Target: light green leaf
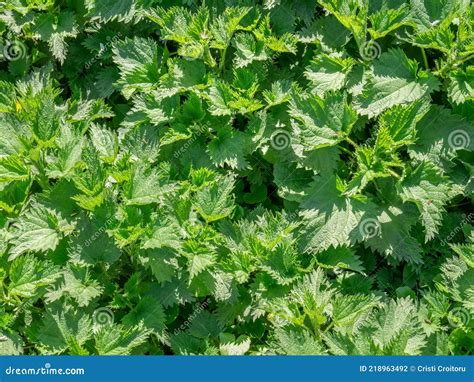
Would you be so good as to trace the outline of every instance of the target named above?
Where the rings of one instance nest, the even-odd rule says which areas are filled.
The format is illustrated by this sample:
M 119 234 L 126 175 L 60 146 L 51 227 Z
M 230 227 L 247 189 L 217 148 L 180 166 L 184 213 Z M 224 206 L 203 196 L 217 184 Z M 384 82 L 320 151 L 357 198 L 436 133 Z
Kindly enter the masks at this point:
M 438 227 L 441 225 L 444 210 L 444 206 L 450 198 L 450 183 L 448 179 L 442 176 L 440 172 L 434 165 L 429 162 L 424 162 L 415 169 L 409 172 L 397 187 L 404 202 L 412 202 L 416 204 L 421 214 L 421 218 L 426 231 L 425 241 L 431 240 L 438 231 Z
M 234 209 L 234 203 L 232 195 L 234 184 L 234 179 L 229 176 L 220 179 L 218 183 L 214 183 L 208 187 L 203 188 L 196 193 L 194 200 L 194 206 L 198 212 L 206 222 L 210 223 L 224 218 L 231 214 Z
M 18 224 L 15 230 L 15 237 L 11 242 L 13 245 L 9 252 L 10 253 L 9 260 L 12 260 L 24 253 L 29 251 L 36 252 L 45 252 L 49 250 L 54 250 L 65 233 L 67 234 L 71 232 L 72 228 L 69 224 L 60 218 L 54 211 L 39 204 L 34 204 L 25 214 L 20 217 Z
M 306 148 L 311 149 L 335 145 L 345 139 L 349 134 L 353 126 L 357 119 L 355 112 L 347 102 L 347 98 L 345 93 L 332 93 L 323 98 L 316 96 L 301 96 L 295 93 L 290 102 L 290 115 L 299 122 L 301 131 L 300 136 Z
M 417 62 L 408 58 L 402 50 L 398 49 L 392 49 L 381 55 L 379 59 L 374 62 L 373 67 L 373 71 L 368 82 L 365 86 L 361 94 L 356 97 L 355 102 L 355 107 L 359 114 L 368 116 L 371 118 L 378 115 L 385 110 L 393 106 L 413 102 L 426 96 L 438 88 L 439 84 L 436 78 L 431 74 L 427 72 L 419 71 Z
M 345 85 L 350 71 L 354 64 L 354 60 L 350 58 L 344 58 L 334 55 L 320 54 L 315 57 L 305 71 L 306 78 L 312 83 L 313 87 L 312 92 L 321 96 L 328 91 L 334 91 L 342 89 Z

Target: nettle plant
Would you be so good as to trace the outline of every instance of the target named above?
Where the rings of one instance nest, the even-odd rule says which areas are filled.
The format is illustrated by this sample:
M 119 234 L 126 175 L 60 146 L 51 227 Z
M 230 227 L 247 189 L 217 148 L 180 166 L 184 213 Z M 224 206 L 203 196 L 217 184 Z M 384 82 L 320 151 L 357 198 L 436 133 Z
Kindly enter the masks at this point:
M 472 208 L 474 159 L 474 7 L 468 0 L 308 0 L 246 1 L 72 0 L 12 0 L 1 3 L 0 142 L 0 354 L 359 354 L 472 354 L 474 346 L 474 213 Z

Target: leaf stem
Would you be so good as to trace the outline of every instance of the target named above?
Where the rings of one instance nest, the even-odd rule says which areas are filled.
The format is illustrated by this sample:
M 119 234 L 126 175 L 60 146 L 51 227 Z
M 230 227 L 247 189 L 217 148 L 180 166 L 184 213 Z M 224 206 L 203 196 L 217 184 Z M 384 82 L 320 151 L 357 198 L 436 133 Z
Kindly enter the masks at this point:
M 219 70 L 218 68 L 219 74 L 223 74 L 225 70 L 225 61 L 227 50 L 228 47 L 226 46 L 222 51 L 221 55 L 221 59 L 219 63 Z
M 393 167 L 404 168 L 405 166 L 403 164 L 394 162 L 384 162 L 388 165 Z
M 323 333 L 325 333 L 331 329 L 334 325 L 334 321 L 333 321 L 324 329 Z
M 463 63 L 472 59 L 474 59 L 474 54 L 472 54 L 467 56 L 463 58 L 462 58 L 460 62 Z
M 393 176 L 398 179 L 402 178 L 401 177 L 401 176 L 392 170 L 391 169 L 387 169 L 388 172 Z
M 421 48 L 422 55 L 424 64 L 426 70 L 429 70 L 429 67 L 426 53 L 424 48 Z
M 358 148 L 359 147 L 357 143 L 356 143 L 348 136 L 346 136 L 345 139 L 347 142 L 356 148 Z
M 337 148 L 350 155 L 353 155 L 353 152 L 340 145 L 338 145 Z

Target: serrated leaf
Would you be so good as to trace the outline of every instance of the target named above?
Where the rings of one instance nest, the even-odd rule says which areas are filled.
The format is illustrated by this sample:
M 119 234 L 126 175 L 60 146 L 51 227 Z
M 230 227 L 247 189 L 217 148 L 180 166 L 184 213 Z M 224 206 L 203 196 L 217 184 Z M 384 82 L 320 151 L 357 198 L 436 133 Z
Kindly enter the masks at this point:
M 450 81 L 448 87 L 448 95 L 450 98 L 450 100 L 456 104 L 460 104 L 474 98 L 474 66 L 468 66 L 465 71 L 455 71 L 451 73 L 449 77 Z
M 442 215 L 444 211 L 444 206 L 450 197 L 450 185 L 448 180 L 442 176 L 440 172 L 434 165 L 429 162 L 424 162 L 412 171 L 410 171 L 399 185 L 399 191 L 404 202 L 414 202 L 420 211 L 422 221 L 426 231 L 425 240 L 427 241 L 433 238 L 438 231 L 438 227 L 442 222 Z
M 16 259 L 12 262 L 9 275 L 10 281 L 8 294 L 21 297 L 32 297 L 37 296 L 40 291 L 44 291 L 46 287 L 55 282 L 62 274 L 58 267 L 47 261 L 43 262 L 36 258 L 30 254 Z
M 194 206 L 198 212 L 206 222 L 210 223 L 224 218 L 231 214 L 234 209 L 234 204 L 232 196 L 234 185 L 234 181 L 232 177 L 226 177 L 221 179 L 219 183 L 214 183 L 210 186 L 202 189 L 197 192 L 194 199 Z
M 26 252 L 45 252 L 49 250 L 54 250 L 63 236 L 63 232 L 71 228 L 60 225 L 64 223 L 55 212 L 38 204 L 33 206 L 20 218 L 17 229 L 15 231 L 15 237 L 11 242 L 13 245 L 9 252 L 10 253 L 9 260 L 12 260 Z
M 313 86 L 313 92 L 321 96 L 328 91 L 334 91 L 342 89 L 345 85 L 350 71 L 355 62 L 350 58 L 344 58 L 336 56 L 337 55 L 332 56 L 325 54 L 316 56 L 306 70 L 305 75 L 308 80 L 312 82 Z
M 126 39 L 115 44 L 113 49 L 114 57 L 114 61 L 120 69 L 120 78 L 118 84 L 125 97 L 130 98 L 137 90 L 146 89 L 150 89 L 158 82 L 159 74 L 159 70 L 161 62 L 161 53 L 159 53 L 155 40 L 135 37 L 134 39 Z
M 335 145 L 344 139 L 350 132 L 357 118 L 355 113 L 351 106 L 347 103 L 347 99 L 345 94 L 330 93 L 325 99 L 318 96 L 303 97 L 295 93 L 290 103 L 290 115 L 302 124 L 301 129 L 301 138 L 305 146 L 309 149 Z
M 385 110 L 396 105 L 406 104 L 422 98 L 426 96 L 438 88 L 439 84 L 436 78 L 429 73 L 419 71 L 416 62 L 408 58 L 402 50 L 398 49 L 392 49 L 381 55 L 379 59 L 374 62 L 373 67 L 373 71 L 368 82 L 364 88 L 361 94 L 356 97 L 355 102 L 355 107 L 359 114 L 366 115 L 370 118 L 378 115 Z

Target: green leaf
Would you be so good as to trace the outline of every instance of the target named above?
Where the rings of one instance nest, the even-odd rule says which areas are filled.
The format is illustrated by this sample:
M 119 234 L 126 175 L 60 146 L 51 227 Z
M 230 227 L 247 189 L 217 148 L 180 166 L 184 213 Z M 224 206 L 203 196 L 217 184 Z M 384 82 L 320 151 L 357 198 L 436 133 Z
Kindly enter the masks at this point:
M 452 161 L 456 156 L 459 150 L 474 150 L 474 126 L 463 118 L 440 106 L 432 105 L 429 111 L 417 125 L 417 139 L 415 144 L 409 148 L 409 153 L 411 157 L 421 161 L 429 161 L 446 170 L 450 169 L 453 165 Z
M 290 328 L 280 328 L 275 330 L 275 342 L 274 346 L 277 354 L 298 355 L 320 355 L 325 353 L 324 348 L 308 331 L 289 327 Z
M 410 10 L 407 4 L 403 4 L 400 8 L 394 9 L 383 9 L 370 15 L 369 19 L 371 26 L 368 31 L 373 39 L 381 38 L 392 32 L 397 29 L 405 25 L 411 25 L 412 23 L 410 17 Z
M 44 252 L 55 249 L 65 233 L 67 234 L 71 232 L 72 228 L 69 224 L 59 217 L 54 211 L 39 204 L 35 204 L 23 215 L 19 219 L 18 224 L 14 231 L 16 236 L 11 242 L 13 245 L 9 252 L 10 253 L 9 260 L 12 260 L 26 252 Z
M 112 20 L 126 21 L 130 21 L 136 10 L 136 2 L 132 0 L 93 0 L 85 3 L 87 9 L 88 15 L 92 20 L 96 20 L 105 23 Z
M 216 18 L 212 24 L 210 29 L 211 29 L 214 40 L 212 46 L 219 49 L 226 49 L 229 45 L 232 37 L 235 32 L 239 30 L 242 19 L 250 12 L 251 8 L 249 7 L 226 7 L 223 13 Z
M 365 318 L 367 312 L 370 312 L 375 305 L 378 299 L 374 296 L 358 294 L 360 295 L 338 295 L 333 302 L 333 307 L 332 318 L 335 326 L 339 328 L 353 327 L 356 323 L 358 321 Z
M 77 37 L 78 32 L 75 15 L 69 11 L 64 11 L 55 17 L 50 14 L 44 13 L 39 15 L 34 23 L 33 30 L 35 37 L 38 37 L 44 41 L 47 41 L 51 51 L 54 57 L 59 60 L 62 65 L 67 57 L 68 45 L 65 39 L 71 37 Z
M 406 330 L 412 337 L 404 343 L 405 346 L 395 353 L 398 354 L 412 354 L 413 349 L 418 347 L 415 341 L 421 341 L 414 335 L 417 331 L 416 320 L 416 310 L 412 301 L 408 298 L 391 301 L 378 312 L 375 312 L 371 318 L 371 325 L 376 330 L 373 334 L 373 340 L 376 345 L 384 349 L 394 346 L 394 341 L 403 341 L 402 336 Z
M 132 353 L 133 349 L 141 345 L 147 341 L 149 334 L 149 332 L 142 327 L 138 326 L 126 329 L 121 325 L 114 325 L 108 326 L 106 325 L 101 327 L 95 335 L 95 347 L 98 355 L 129 355 Z
M 367 20 L 368 2 L 363 0 L 318 0 L 318 3 L 335 16 L 339 22 L 352 32 L 359 47 L 363 45 L 365 41 L 367 28 Z
M 222 219 L 230 215 L 233 211 L 235 206 L 234 205 L 232 194 L 234 186 L 234 180 L 231 176 L 220 179 L 219 183 L 215 183 L 198 191 L 195 196 L 194 201 L 194 207 L 204 220 L 209 223 Z
M 252 34 L 248 33 L 238 33 L 233 41 L 236 51 L 234 60 L 236 68 L 245 67 L 255 61 L 267 61 L 270 57 L 263 41 L 256 41 Z
M 0 87 L 1 91 L 0 100 L 0 112 L 5 113 L 14 112 L 16 108 L 16 95 L 15 86 L 11 83 L 4 81 L 0 81 Z
M 137 90 L 150 90 L 158 82 L 161 63 L 161 53 L 158 49 L 155 41 L 148 39 L 135 37 L 134 39 L 126 39 L 115 44 L 113 49 L 114 57 L 114 61 L 117 65 L 120 71 L 120 79 L 117 83 L 120 89 L 126 98 L 130 98 Z
M 209 143 L 208 148 L 211 159 L 215 165 L 221 167 L 226 164 L 233 169 L 245 169 L 248 165 L 247 161 L 245 158 L 246 155 L 250 154 L 252 146 L 251 143 L 251 138 L 247 135 L 226 125 L 224 128 L 218 130 L 218 135 Z
M 60 354 L 67 350 L 76 355 L 86 354 L 82 346 L 92 337 L 92 322 L 89 316 L 80 310 L 77 310 L 69 306 L 63 306 L 59 304 L 53 304 L 48 307 L 42 320 L 34 325 L 31 329 L 32 336 L 43 354 Z
M 62 273 L 58 267 L 47 261 L 43 262 L 36 258 L 31 254 L 16 259 L 12 262 L 9 275 L 10 281 L 8 288 L 10 296 L 29 297 L 29 298 L 37 296 L 60 277 Z
M 77 233 L 71 241 L 69 249 L 69 255 L 73 263 L 84 265 L 94 265 L 101 262 L 110 264 L 118 260 L 121 254 L 113 239 L 109 235 L 107 231 L 113 220 L 112 216 L 105 220 L 97 218 L 90 219 L 85 216 L 81 216 L 77 226 Z
M 240 337 L 231 342 L 221 342 L 219 349 L 221 355 L 227 355 L 231 356 L 244 355 L 249 349 L 251 344 L 251 340 L 245 336 L 240 336 Z
M 310 149 L 336 145 L 347 137 L 357 119 L 355 112 L 347 102 L 345 93 L 331 93 L 324 99 L 317 96 L 312 96 L 304 97 L 295 93 L 290 102 L 290 115 L 300 123 L 301 137 L 304 145 Z
M 454 71 L 449 74 L 449 78 L 450 80 L 447 91 L 451 101 L 456 104 L 460 104 L 465 102 L 468 100 L 474 99 L 474 66 L 470 66 L 466 68 L 465 72 L 460 70 Z
M 79 266 L 71 266 L 70 268 L 63 272 L 60 282 L 57 287 L 50 288 L 46 296 L 46 300 L 50 303 L 59 299 L 62 297 L 68 296 L 76 301 L 79 307 L 84 307 L 90 304 L 90 302 L 102 294 L 104 288 L 100 285 L 98 281 L 93 279 L 87 268 L 82 268 Z
M 134 307 L 132 311 L 123 317 L 122 321 L 125 326 L 132 328 L 139 324 L 148 330 L 156 334 L 157 336 L 162 337 L 166 327 L 165 322 L 165 314 L 162 306 L 158 300 L 148 296 L 141 299 L 137 306 Z
M 366 220 L 365 225 L 363 221 L 360 226 L 363 232 L 366 232 L 363 239 L 366 246 L 386 256 L 392 256 L 396 259 L 416 264 L 422 262 L 422 249 L 419 241 L 412 236 L 410 232 L 415 220 L 411 217 L 413 213 L 395 206 L 383 207 L 375 220 Z
M 154 227 L 152 235 L 143 243 L 142 248 L 146 249 L 155 248 L 164 248 L 168 247 L 176 250 L 180 248 L 181 244 L 179 232 L 180 228 L 174 224 L 169 224 L 165 225 L 160 225 Z
M 327 176 L 325 177 L 317 177 L 310 185 L 305 197 L 300 205 L 303 209 L 302 216 L 304 222 L 303 237 L 302 243 L 304 251 L 309 251 L 320 252 L 329 249 L 330 246 L 337 247 L 341 245 L 349 245 L 360 236 L 359 223 L 365 216 L 369 217 L 373 216 L 374 211 L 374 205 L 369 201 L 362 201 L 349 197 L 344 196 L 340 189 L 338 189 L 338 180 L 333 176 Z
M 322 267 L 329 268 L 334 268 L 349 269 L 357 272 L 364 273 L 364 268 L 362 263 L 358 256 L 354 253 L 351 249 L 343 247 L 336 248 L 330 247 L 329 249 L 316 255 L 316 260 L 318 264 Z
M 215 263 L 216 258 L 215 254 L 211 252 L 207 252 L 206 249 L 200 248 L 188 254 L 187 253 L 188 261 L 188 268 L 190 279 L 194 278 L 200 273 Z
M 305 74 L 306 78 L 312 83 L 313 87 L 312 92 L 321 96 L 328 91 L 334 91 L 342 89 L 346 84 L 349 74 L 355 62 L 350 58 L 344 58 L 334 55 L 321 54 L 316 56 L 311 62 L 310 66 L 306 69 Z
M 125 191 L 126 191 L 127 205 L 144 205 L 152 203 L 159 203 L 167 192 L 171 191 L 173 189 L 173 185 L 167 183 L 167 176 L 165 170 L 153 168 L 139 164 L 133 167 L 131 177 Z
M 429 162 L 423 162 L 418 167 L 413 170 L 408 172 L 404 178 L 398 186 L 401 197 L 404 202 L 412 202 L 416 204 L 420 212 L 422 221 L 426 231 L 425 241 L 431 240 L 438 231 L 438 227 L 441 225 L 444 206 L 450 198 L 450 184 L 448 179 L 442 176 L 440 172 L 434 165 Z
M 109 163 L 113 163 L 115 159 L 119 149 L 117 136 L 111 131 L 101 127 L 95 124 L 92 124 L 90 130 L 91 139 L 92 143 L 96 149 L 99 154 L 99 158 L 105 162 Z
M 355 107 L 359 114 L 366 115 L 370 118 L 377 116 L 385 110 L 393 106 L 405 104 L 413 102 L 426 96 L 438 88 L 439 84 L 437 80 L 432 74 L 418 70 L 418 65 L 415 60 L 410 60 L 401 49 L 392 49 L 381 55 L 379 59 L 374 62 L 373 66 L 373 70 L 368 81 L 363 90 L 355 99 Z
M 398 105 L 384 112 L 379 118 L 379 128 L 386 130 L 392 141 L 391 143 L 397 146 L 406 145 L 414 143 L 416 139 L 416 128 L 417 124 L 429 110 L 429 103 L 424 100 L 419 100 L 405 106 Z
M 49 178 L 60 178 L 70 176 L 73 171 L 81 159 L 82 151 L 84 143 L 84 138 L 79 133 L 75 131 L 69 126 L 62 126 L 60 132 L 60 133 L 55 142 L 57 149 L 55 155 L 50 155 L 46 173 Z
M 4 356 L 19 355 L 23 354 L 23 350 L 24 342 L 18 334 L 14 333 L 2 333 L 0 330 L 0 355 Z

